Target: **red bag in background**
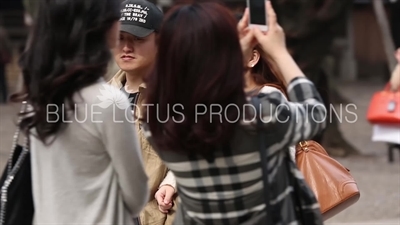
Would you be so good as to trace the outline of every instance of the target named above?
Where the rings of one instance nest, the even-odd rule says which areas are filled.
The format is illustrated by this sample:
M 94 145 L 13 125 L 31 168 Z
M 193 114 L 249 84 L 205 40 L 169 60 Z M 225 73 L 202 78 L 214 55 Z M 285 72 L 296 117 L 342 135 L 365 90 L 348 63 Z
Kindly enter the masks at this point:
M 395 91 L 391 91 L 390 84 L 387 84 L 383 90 L 375 93 L 372 98 L 367 113 L 367 120 L 372 124 L 400 125 L 400 90 Z

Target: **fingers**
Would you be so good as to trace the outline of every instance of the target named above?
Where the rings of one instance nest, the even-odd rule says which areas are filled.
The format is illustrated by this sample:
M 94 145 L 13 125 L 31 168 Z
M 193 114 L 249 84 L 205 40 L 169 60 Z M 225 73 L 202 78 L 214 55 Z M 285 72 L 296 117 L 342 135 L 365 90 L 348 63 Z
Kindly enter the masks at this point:
M 155 199 L 157 200 L 158 204 L 160 204 L 164 202 L 164 196 L 161 192 L 157 192 L 155 195 Z
M 167 214 L 168 213 L 168 209 L 164 209 L 160 204 L 159 207 L 158 207 L 160 212 Z
M 167 189 L 166 194 L 165 192 L 164 204 L 171 204 L 172 206 L 172 200 L 173 196 L 175 193 L 174 194 L 174 189 L 170 188 L 172 189 Z
M 277 24 L 277 17 L 275 12 L 273 8 L 270 0 L 267 0 L 266 3 L 266 10 L 267 14 L 266 19 L 267 19 L 268 29 L 275 28 Z
M 163 213 L 168 213 L 169 211 L 169 209 L 171 209 L 173 205 L 172 200 L 173 196 L 175 193 L 175 189 L 172 187 L 167 186 L 163 186 L 157 191 L 155 195 L 155 199 L 157 200 L 159 211 Z
M 158 207 L 160 212 L 164 213 L 168 213 L 169 211 L 169 209 L 171 209 L 173 205 L 172 202 L 172 201 L 167 204 L 164 202 L 159 202 L 159 203 Z
M 159 201 L 158 207 L 160 212 L 164 213 L 168 213 L 170 211 L 168 210 L 172 208 L 172 203 L 166 204 L 162 201 L 160 203 Z
M 263 32 L 259 29 L 257 27 L 253 29 L 253 32 L 255 37 L 258 41 L 260 43 L 264 36 L 265 36 Z
M 250 9 L 246 8 L 242 17 L 238 24 L 238 31 L 242 31 L 243 30 L 248 26 L 249 16 L 249 10 Z
M 248 29 L 247 31 L 246 29 L 246 33 L 245 35 L 241 40 L 241 42 L 245 44 L 249 44 L 249 46 L 252 41 L 254 37 L 254 29 Z

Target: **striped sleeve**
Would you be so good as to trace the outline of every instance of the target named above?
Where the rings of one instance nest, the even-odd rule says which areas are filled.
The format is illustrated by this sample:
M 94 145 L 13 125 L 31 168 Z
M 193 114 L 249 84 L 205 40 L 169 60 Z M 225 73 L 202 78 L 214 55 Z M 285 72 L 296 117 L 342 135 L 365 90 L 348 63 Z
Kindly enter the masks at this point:
M 262 119 L 266 128 L 270 131 L 273 131 L 275 137 L 280 137 L 279 144 L 281 149 L 282 148 L 297 144 L 299 141 L 311 139 L 325 128 L 326 122 L 326 108 L 323 103 L 321 98 L 313 83 L 306 78 L 299 77 L 292 80 L 289 84 L 287 89 L 290 101 L 286 100 L 282 93 L 278 91 L 274 91 L 268 94 L 259 93 L 258 97 L 260 98 L 262 110 Z

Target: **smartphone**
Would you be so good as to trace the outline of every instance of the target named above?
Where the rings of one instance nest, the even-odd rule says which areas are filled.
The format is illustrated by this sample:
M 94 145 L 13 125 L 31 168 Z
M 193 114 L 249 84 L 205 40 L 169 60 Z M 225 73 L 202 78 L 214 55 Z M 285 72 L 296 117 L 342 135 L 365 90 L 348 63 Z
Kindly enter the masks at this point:
M 266 11 L 265 0 L 247 0 L 247 6 L 249 9 L 249 18 L 250 16 L 249 25 L 251 27 L 257 27 L 262 31 L 267 31 L 268 29 L 266 18 Z

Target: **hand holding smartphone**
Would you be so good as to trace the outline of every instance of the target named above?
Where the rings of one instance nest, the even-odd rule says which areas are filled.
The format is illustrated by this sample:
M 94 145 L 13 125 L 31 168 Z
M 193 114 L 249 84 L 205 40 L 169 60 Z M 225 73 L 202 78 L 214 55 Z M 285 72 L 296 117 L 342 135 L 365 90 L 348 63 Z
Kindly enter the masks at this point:
M 243 17 L 242 24 L 246 21 L 247 28 L 254 31 L 254 36 L 259 45 L 263 51 L 262 51 L 265 57 L 271 57 L 273 58 L 278 57 L 281 55 L 286 55 L 288 51 L 287 51 L 284 31 L 277 21 L 277 16 L 274 10 L 270 0 L 248 0 L 249 4 L 251 4 L 250 1 L 258 2 L 256 3 L 260 5 L 260 2 L 264 2 L 264 10 L 257 8 L 257 11 L 251 15 L 250 8 L 246 8 L 245 13 Z M 258 11 L 260 14 L 265 16 L 262 22 L 255 23 L 258 22 L 254 20 Z M 258 17 L 262 21 L 261 16 Z M 266 24 L 263 24 L 265 20 Z
M 249 21 L 249 27 L 256 27 L 260 29 L 262 31 L 268 31 L 266 9 L 265 0 L 247 0 L 247 6 L 249 9 L 250 20 Z

